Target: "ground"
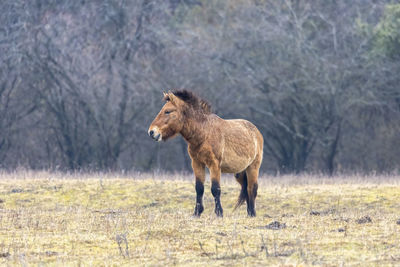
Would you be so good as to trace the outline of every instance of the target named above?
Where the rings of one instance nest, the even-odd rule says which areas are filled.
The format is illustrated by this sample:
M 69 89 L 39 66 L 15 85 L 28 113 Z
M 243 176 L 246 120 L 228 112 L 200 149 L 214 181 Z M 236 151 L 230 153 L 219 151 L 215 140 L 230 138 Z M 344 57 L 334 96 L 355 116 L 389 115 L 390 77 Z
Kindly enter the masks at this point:
M 224 218 L 217 218 L 213 211 L 213 203 L 209 181 L 206 185 L 204 204 L 206 209 L 201 218 L 192 218 L 195 201 L 194 179 L 184 175 L 131 174 L 127 175 L 107 174 L 70 174 L 20 171 L 0 174 L 0 265 L 83 265 L 106 266 L 135 265 L 158 266 L 172 265 L 185 266 L 241 266 L 245 265 L 298 266 L 321 265 L 325 266 L 356 265 L 368 266 L 397 265 L 400 261 L 400 176 L 373 177 L 347 176 L 335 177 L 303 176 L 261 177 L 257 202 L 257 218 L 247 218 L 244 205 L 237 211 L 233 211 L 239 192 L 239 186 L 231 176 L 224 176 L 221 183 L 222 193 L 221 200 L 224 210 Z

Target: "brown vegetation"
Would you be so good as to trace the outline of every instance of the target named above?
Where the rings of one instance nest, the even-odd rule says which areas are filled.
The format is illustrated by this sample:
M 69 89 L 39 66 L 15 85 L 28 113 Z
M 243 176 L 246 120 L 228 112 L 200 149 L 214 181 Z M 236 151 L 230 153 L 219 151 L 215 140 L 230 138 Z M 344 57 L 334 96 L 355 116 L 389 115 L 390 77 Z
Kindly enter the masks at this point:
M 326 266 L 351 265 L 376 266 L 396 265 L 400 259 L 400 248 L 398 240 L 400 225 L 396 223 L 400 215 L 399 177 L 369 176 L 350 176 L 332 177 L 304 175 L 300 176 L 260 177 L 256 218 L 248 218 L 245 210 L 234 210 L 238 186 L 231 175 L 222 177 L 221 182 L 224 189 L 221 198 L 225 207 L 224 218 L 217 218 L 212 209 L 206 209 L 201 218 L 191 217 L 194 201 L 192 176 L 176 175 L 124 174 L 70 174 L 22 171 L 10 173 L 0 173 L 0 194 L 3 201 L 0 205 L 0 265 L 148 265 L 159 266 L 174 265 L 195 266 L 258 265 L 262 266 L 297 265 L 314 265 Z M 205 195 L 203 204 L 207 207 L 214 207 L 214 201 L 211 195 Z M 368 217 L 372 222 L 359 224 L 358 219 Z M 310 211 L 318 211 L 320 215 L 312 215 Z M 210 188 L 211 184 L 207 181 L 205 187 Z

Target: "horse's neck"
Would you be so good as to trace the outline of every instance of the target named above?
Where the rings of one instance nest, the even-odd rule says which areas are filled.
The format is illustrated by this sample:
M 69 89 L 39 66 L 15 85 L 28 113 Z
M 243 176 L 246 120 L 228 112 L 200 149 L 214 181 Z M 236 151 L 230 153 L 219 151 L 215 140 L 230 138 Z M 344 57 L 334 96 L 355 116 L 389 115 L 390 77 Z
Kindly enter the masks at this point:
M 203 143 L 205 139 L 205 129 L 207 122 L 206 120 L 197 120 L 194 118 L 192 119 L 188 119 L 186 123 L 184 125 L 180 133 L 186 141 L 188 143 L 194 146 L 197 146 Z

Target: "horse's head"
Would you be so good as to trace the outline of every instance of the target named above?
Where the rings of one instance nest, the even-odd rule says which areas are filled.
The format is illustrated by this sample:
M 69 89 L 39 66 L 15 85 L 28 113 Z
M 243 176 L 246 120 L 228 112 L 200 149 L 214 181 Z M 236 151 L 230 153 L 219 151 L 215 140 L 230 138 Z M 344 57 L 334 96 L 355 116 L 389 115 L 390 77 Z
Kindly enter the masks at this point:
M 164 99 L 166 102 L 156 117 L 151 124 L 148 131 L 149 136 L 158 141 L 165 141 L 170 138 L 175 136 L 181 131 L 184 124 L 184 117 L 183 110 L 185 103 L 171 92 L 167 92 L 169 93 L 164 93 Z

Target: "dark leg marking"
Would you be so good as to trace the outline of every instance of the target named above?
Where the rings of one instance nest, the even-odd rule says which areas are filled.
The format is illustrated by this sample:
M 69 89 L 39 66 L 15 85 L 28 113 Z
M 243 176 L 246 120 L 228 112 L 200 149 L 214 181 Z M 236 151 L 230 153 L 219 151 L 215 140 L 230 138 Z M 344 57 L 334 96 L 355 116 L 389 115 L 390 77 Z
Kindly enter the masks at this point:
M 212 181 L 211 191 L 213 196 L 214 196 L 215 204 L 215 212 L 218 217 L 223 217 L 223 210 L 220 201 L 221 190 L 219 182 L 215 181 Z
M 196 182 L 195 187 L 197 196 L 196 197 L 196 204 L 194 214 L 194 216 L 200 217 L 201 213 L 204 211 L 203 200 L 204 188 L 204 184 L 200 181 L 196 179 Z
M 248 205 L 249 198 L 247 190 L 247 175 L 245 171 L 244 172 L 235 174 L 235 177 L 241 185 L 241 189 L 239 197 L 236 206 L 235 204 L 235 209 L 236 209 L 242 205 L 245 201 Z M 243 175 L 242 177 L 240 176 Z
M 255 206 L 255 200 L 257 195 L 258 185 L 259 184 L 255 183 L 252 190 L 251 195 L 249 195 L 249 199 L 247 207 L 248 216 L 253 217 L 257 216 L 256 215 Z
M 258 186 L 258 183 L 255 183 L 253 186 L 253 194 L 254 200 L 257 196 Z

